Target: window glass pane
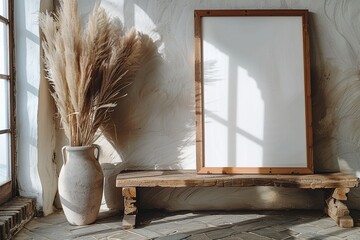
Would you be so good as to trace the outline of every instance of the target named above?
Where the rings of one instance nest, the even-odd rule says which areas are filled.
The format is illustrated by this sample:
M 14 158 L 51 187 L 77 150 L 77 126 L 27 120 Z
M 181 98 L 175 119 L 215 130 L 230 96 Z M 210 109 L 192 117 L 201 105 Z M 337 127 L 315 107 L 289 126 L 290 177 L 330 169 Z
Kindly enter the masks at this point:
M 8 75 L 9 73 L 9 49 L 8 38 L 9 40 L 8 33 L 8 25 L 1 22 L 0 23 L 0 74 L 4 74 Z
M 8 18 L 8 0 L 0 0 L 0 15 L 6 18 Z
M 7 129 L 11 128 L 9 126 L 9 81 L 7 80 L 0 79 L 0 130 Z
M 9 147 L 10 142 L 9 140 L 10 134 L 0 134 L 0 185 L 4 184 L 5 183 L 10 180 L 11 180 L 10 175 L 10 150 L 9 152 L 10 146 Z

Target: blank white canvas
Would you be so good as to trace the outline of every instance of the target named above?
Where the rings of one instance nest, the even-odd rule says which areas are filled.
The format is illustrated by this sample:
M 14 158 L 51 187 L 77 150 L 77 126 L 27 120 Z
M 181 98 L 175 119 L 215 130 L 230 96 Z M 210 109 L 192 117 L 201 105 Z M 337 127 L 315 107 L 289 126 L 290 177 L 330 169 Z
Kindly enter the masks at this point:
M 205 167 L 307 167 L 304 73 L 302 18 L 297 16 L 263 17 L 252 16 L 250 17 L 202 17 L 203 44 L 204 98 L 204 157 Z

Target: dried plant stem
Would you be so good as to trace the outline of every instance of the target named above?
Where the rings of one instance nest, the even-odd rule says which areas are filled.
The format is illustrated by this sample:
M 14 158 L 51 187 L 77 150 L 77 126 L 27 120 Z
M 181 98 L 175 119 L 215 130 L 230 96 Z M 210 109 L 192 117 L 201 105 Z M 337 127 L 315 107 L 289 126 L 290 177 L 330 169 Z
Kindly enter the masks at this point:
M 98 129 L 108 123 L 111 111 L 116 105 L 119 99 L 125 95 L 125 89 L 129 86 L 141 63 L 142 53 L 148 50 L 142 46 L 149 46 L 145 41 L 151 41 L 132 29 L 126 32 L 117 22 L 109 18 L 105 10 L 96 4 L 86 27 L 81 30 L 80 18 L 78 14 L 76 1 L 62 1 L 57 15 L 52 16 L 48 13 L 40 15 L 40 25 L 45 37 L 43 44 L 45 65 L 49 81 L 53 89 L 52 94 L 61 118 L 61 123 L 71 146 L 81 146 L 93 143 L 99 135 Z

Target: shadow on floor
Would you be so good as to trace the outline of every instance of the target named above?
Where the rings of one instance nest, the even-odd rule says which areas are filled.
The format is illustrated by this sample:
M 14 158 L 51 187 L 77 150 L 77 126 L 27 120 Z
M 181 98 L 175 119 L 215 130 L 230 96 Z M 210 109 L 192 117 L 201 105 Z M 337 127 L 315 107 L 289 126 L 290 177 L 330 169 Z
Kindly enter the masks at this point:
M 68 224 L 65 217 L 61 211 L 46 217 L 33 219 L 14 239 L 34 239 L 38 240 L 57 239 L 120 239 L 133 240 L 154 239 L 167 240 L 186 239 L 190 240 L 225 239 L 229 240 L 242 239 L 257 239 L 261 240 L 276 239 L 360 239 L 360 211 L 352 211 L 352 215 L 356 223 L 356 227 L 349 229 L 345 229 L 337 227 L 335 222 L 321 211 L 298 210 L 282 211 L 203 211 L 193 212 L 186 211 L 176 212 L 168 212 L 157 210 L 148 211 L 142 210 L 138 218 L 139 222 L 139 227 L 135 229 L 124 230 L 121 225 L 122 216 L 120 212 L 101 213 L 95 224 L 84 226 L 72 226 Z

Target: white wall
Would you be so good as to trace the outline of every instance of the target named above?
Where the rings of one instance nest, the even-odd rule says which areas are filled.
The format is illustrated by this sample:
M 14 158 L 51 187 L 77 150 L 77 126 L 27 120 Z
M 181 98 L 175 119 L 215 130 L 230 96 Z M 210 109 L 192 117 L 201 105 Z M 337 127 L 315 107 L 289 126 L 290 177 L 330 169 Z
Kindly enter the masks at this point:
M 326 172 L 339 170 L 348 171 L 360 175 L 359 147 L 358 143 L 360 139 L 359 122 L 360 113 L 357 108 L 360 102 L 359 67 L 360 62 L 359 45 L 360 40 L 359 23 L 360 2 L 355 0 L 349 1 L 322 0 L 318 1 L 291 0 L 287 1 L 241 0 L 229 0 L 221 1 L 211 0 L 203 1 L 129 0 L 123 1 L 103 0 L 102 4 L 112 15 L 120 18 L 127 27 L 135 26 L 138 30 L 151 36 L 157 44 L 159 54 L 152 56 L 130 91 L 129 97 L 122 102 L 113 117 L 118 133 L 115 139 L 119 139 L 115 145 L 116 152 L 121 152 L 128 168 L 133 169 L 160 169 L 195 168 L 194 69 L 194 50 L 193 9 L 310 9 L 311 67 L 313 93 L 314 157 L 316 171 Z M 321 195 L 318 191 L 291 190 L 268 188 L 238 189 L 165 189 L 143 190 L 144 207 L 164 207 L 175 209 L 237 208 L 322 208 Z M 359 208 L 360 191 L 352 191 L 351 197 L 352 207 Z M 80 10 L 86 14 L 90 9 L 88 1 L 82 0 Z
M 315 167 L 317 171 L 332 171 L 341 169 L 360 175 L 360 151 L 358 143 L 360 139 L 360 112 L 357 107 L 360 102 L 360 78 L 359 74 L 360 58 L 360 34 L 359 23 L 360 2 L 356 0 L 320 0 L 316 1 L 304 0 L 222 0 L 184 0 L 180 1 L 156 0 L 102 0 L 101 3 L 112 15 L 120 18 L 126 27 L 134 26 L 140 31 L 151 36 L 158 48 L 158 54 L 151 55 L 139 74 L 127 97 L 122 100 L 114 113 L 113 119 L 117 134 L 107 134 L 114 140 L 114 147 L 107 141 L 101 141 L 103 149 L 101 157 L 103 162 L 115 162 L 124 161 L 128 169 L 195 169 L 194 53 L 193 9 L 236 9 L 240 8 L 255 9 L 310 9 L 311 72 L 312 78 Z M 43 100 L 49 102 L 48 96 L 39 94 L 39 87 L 46 87 L 40 84 L 39 61 L 38 30 L 35 19 L 39 6 L 39 1 L 24 1 L 16 1 L 18 16 L 24 15 L 22 33 L 19 28 L 16 33 L 22 38 L 17 41 L 18 138 L 19 185 L 22 195 L 34 195 L 38 197 L 39 205 L 47 209 L 54 196 L 53 191 L 56 187 L 56 179 L 49 150 L 44 150 L 41 144 L 47 140 L 50 148 L 53 144 L 52 133 L 47 136 L 38 128 L 45 126 L 41 121 L 50 129 L 52 120 L 50 108 L 42 105 Z M 295 208 L 322 208 L 322 194 L 318 191 L 259 187 L 242 189 L 204 188 L 162 189 L 145 189 L 141 193 L 143 207 L 165 207 L 169 209 L 232 209 L 237 208 L 260 209 Z M 79 0 L 79 11 L 85 16 L 90 12 L 95 1 Z M 353 190 L 350 196 L 351 207 L 360 209 L 360 190 Z M 56 157 L 57 164 L 61 163 L 61 158 Z
M 48 84 L 43 76 L 40 53 L 40 43 L 38 21 L 38 16 L 40 9 L 52 8 L 52 1 L 48 0 L 20 0 L 15 2 L 15 16 L 16 76 L 16 91 L 17 147 L 17 164 L 18 184 L 20 195 L 32 197 L 36 197 L 39 210 L 43 210 L 46 215 L 53 211 L 52 207 L 57 186 L 57 179 L 55 173 L 55 164 L 52 162 L 55 143 L 55 133 L 53 123 L 53 119 L 54 108 L 52 102 L 49 98 Z

